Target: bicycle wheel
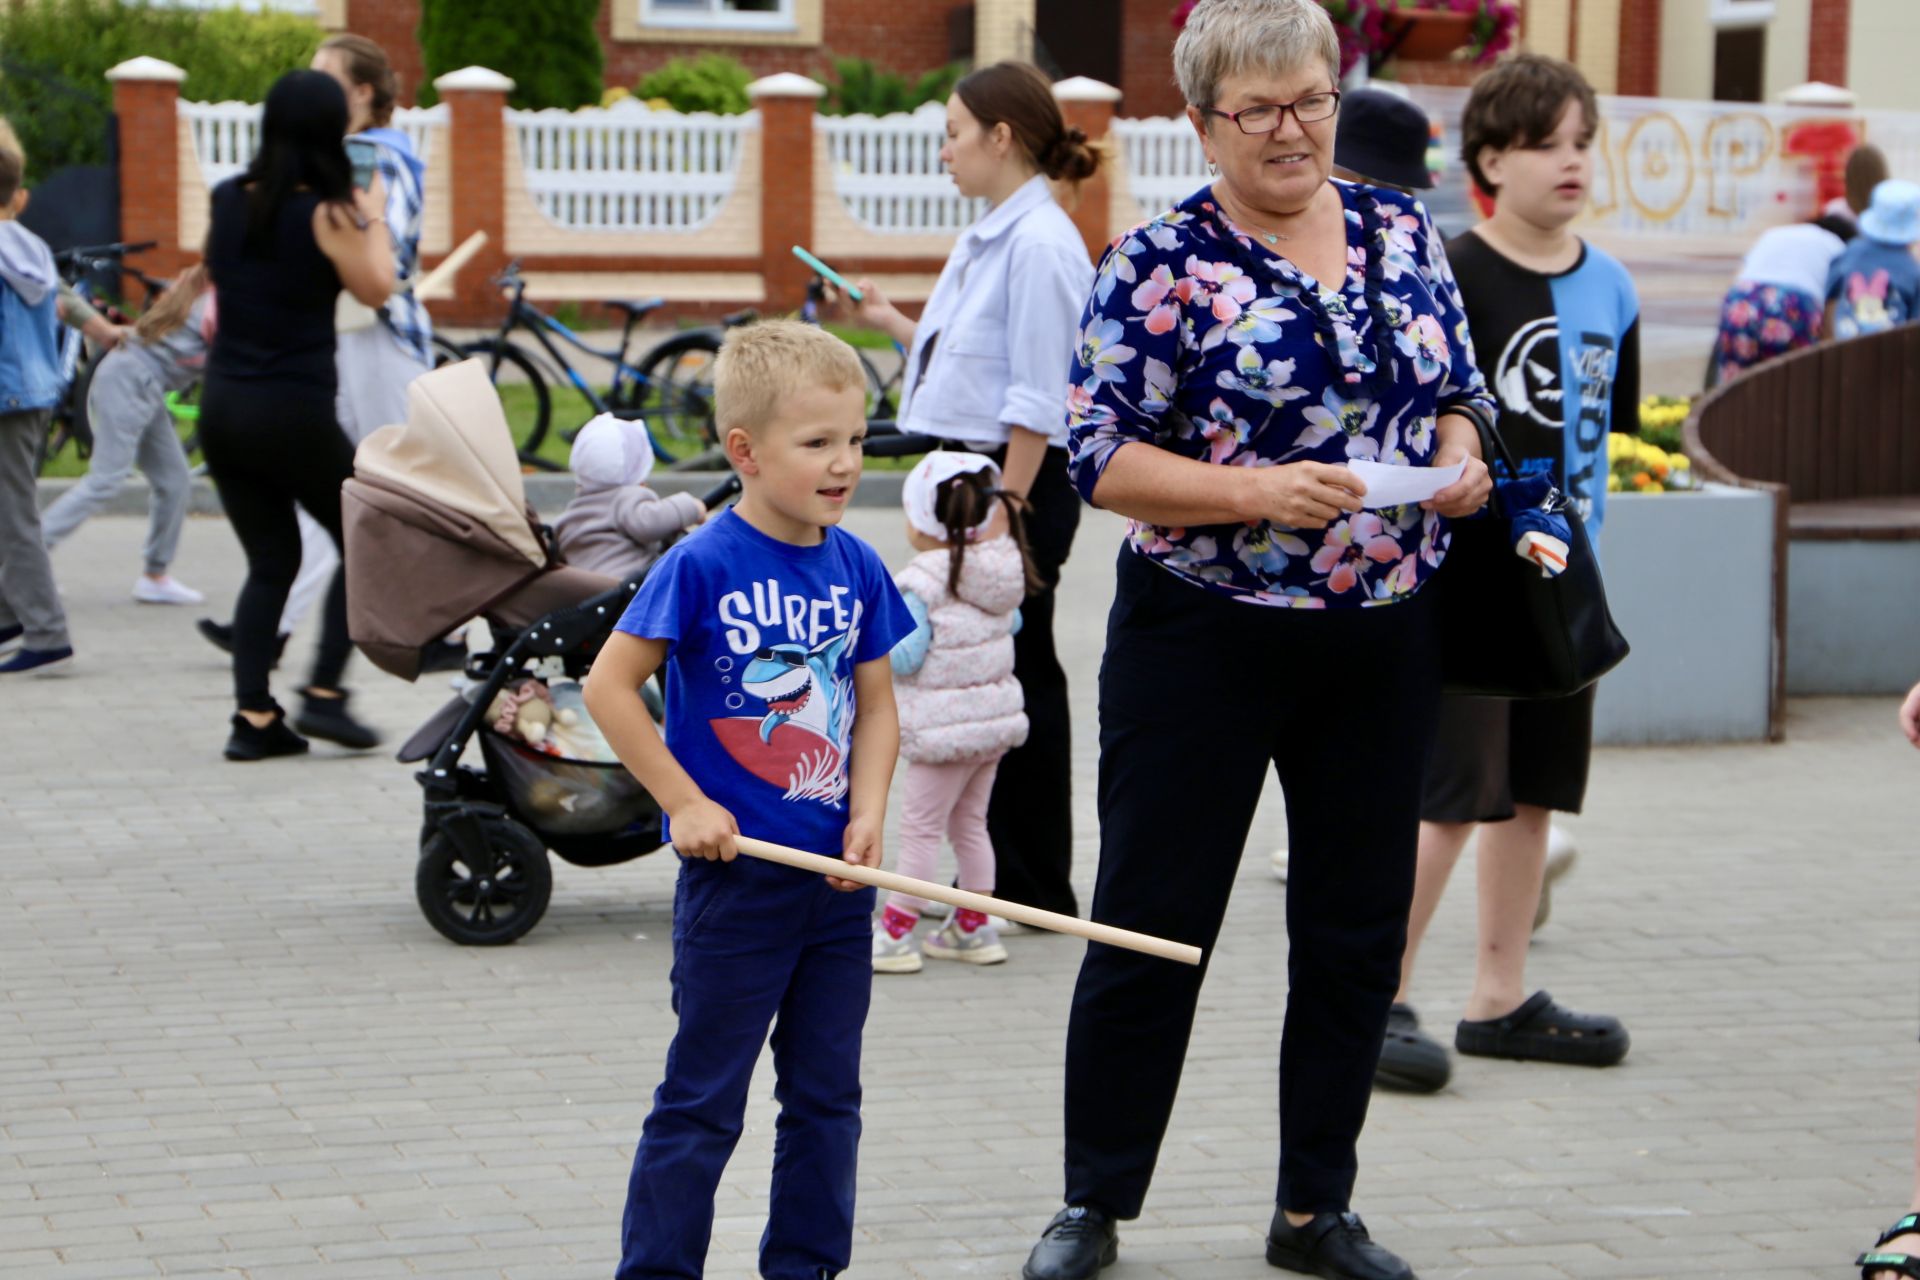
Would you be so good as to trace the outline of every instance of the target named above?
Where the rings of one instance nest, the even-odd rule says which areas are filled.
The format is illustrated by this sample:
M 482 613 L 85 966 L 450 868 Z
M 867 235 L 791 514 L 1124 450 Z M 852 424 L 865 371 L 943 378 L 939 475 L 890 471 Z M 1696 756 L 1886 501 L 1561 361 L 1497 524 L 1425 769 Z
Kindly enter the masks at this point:
M 897 407 L 890 394 L 888 384 L 863 352 L 856 352 L 863 369 L 867 381 L 866 414 L 867 419 L 891 419 L 895 417 Z
M 93 441 L 87 409 L 87 397 L 100 360 L 96 358 L 80 366 L 65 398 L 56 407 L 47 434 L 41 439 L 36 460 L 36 474 L 43 473 L 49 462 L 71 445 L 80 460 L 90 459 Z
M 487 360 L 491 378 L 502 397 L 518 452 L 524 457 L 535 456 L 550 426 L 551 396 L 545 380 L 533 358 L 517 346 L 494 339 L 484 339 L 459 347 L 463 358 L 478 356 Z M 520 386 L 529 387 L 528 393 L 517 391 Z
M 715 358 L 720 346 L 720 336 L 706 331 L 693 331 L 667 340 L 646 354 L 639 367 L 642 375 L 629 397 L 639 402 L 628 407 L 642 411 L 654 435 L 677 458 L 691 457 L 718 442 L 713 416 L 712 384 Z
M 435 333 L 431 340 L 431 352 L 433 367 L 437 369 L 449 364 L 460 362 L 468 358 L 468 353 L 459 345 Z

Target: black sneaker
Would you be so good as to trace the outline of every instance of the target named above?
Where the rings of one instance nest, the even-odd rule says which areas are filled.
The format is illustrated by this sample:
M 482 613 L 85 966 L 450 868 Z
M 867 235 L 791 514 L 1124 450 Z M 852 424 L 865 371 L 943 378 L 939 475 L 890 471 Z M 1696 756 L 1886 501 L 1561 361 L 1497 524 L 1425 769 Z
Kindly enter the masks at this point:
M 381 738 L 377 731 L 353 719 L 347 708 L 349 695 L 343 691 L 336 697 L 319 697 L 303 691 L 301 712 L 295 721 L 295 728 L 307 737 L 323 739 L 354 750 L 367 750 L 379 745 Z
M 224 652 L 230 654 L 233 650 L 233 629 L 231 623 L 220 623 L 208 618 L 197 620 L 196 628 L 206 640 Z M 288 633 L 281 633 L 277 638 L 274 665 L 276 670 L 283 655 L 289 638 Z
M 1372 1240 L 1358 1215 L 1350 1212 L 1323 1212 L 1315 1215 L 1303 1226 L 1293 1227 L 1283 1211 L 1276 1209 L 1266 1243 L 1266 1259 L 1270 1265 L 1331 1280 L 1418 1280 L 1408 1263 Z
M 1447 1049 L 1420 1028 L 1417 1013 L 1410 1004 L 1396 1003 L 1391 1006 L 1381 1054 L 1374 1077 L 1374 1086 L 1405 1092 L 1432 1093 L 1444 1088 L 1450 1079 L 1451 1063 Z
M 1022 1272 L 1023 1280 L 1089 1280 L 1117 1260 L 1117 1224 L 1109 1215 L 1092 1206 L 1071 1205 L 1055 1215 L 1032 1250 Z
M 225 758 L 234 761 L 254 761 L 305 753 L 310 749 L 308 741 L 288 727 L 284 714 L 276 707 L 275 719 L 264 728 L 256 727 L 243 715 L 236 713 L 232 718 L 232 732 L 224 750 Z

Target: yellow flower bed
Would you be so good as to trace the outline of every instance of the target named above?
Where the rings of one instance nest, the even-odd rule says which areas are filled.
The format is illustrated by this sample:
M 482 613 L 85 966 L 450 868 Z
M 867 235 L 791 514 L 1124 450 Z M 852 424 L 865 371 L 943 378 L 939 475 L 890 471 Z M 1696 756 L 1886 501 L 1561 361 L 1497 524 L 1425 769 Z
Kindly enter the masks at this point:
M 1689 489 L 1695 487 L 1688 459 L 1683 454 L 1664 449 L 1646 440 L 1620 433 L 1611 433 L 1608 439 L 1609 474 L 1607 491 L 1653 493 Z

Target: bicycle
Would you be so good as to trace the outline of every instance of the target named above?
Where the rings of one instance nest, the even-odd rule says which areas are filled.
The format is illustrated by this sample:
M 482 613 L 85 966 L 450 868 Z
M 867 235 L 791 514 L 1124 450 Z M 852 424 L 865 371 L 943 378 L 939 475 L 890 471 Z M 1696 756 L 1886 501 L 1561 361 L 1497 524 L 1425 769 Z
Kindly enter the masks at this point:
M 619 345 L 609 350 L 593 346 L 560 321 L 525 301 L 527 283 L 516 260 L 492 282 L 508 299 L 508 310 L 495 336 L 461 345 L 460 356 L 487 359 L 490 378 L 499 390 L 503 368 L 513 370 L 532 388 L 533 416 L 515 443 L 523 463 L 546 470 L 564 469 L 538 454 L 552 422 L 552 396 L 547 380 L 550 374 L 569 384 L 587 404 L 591 417 L 607 413 L 644 420 L 658 458 L 670 467 L 714 444 L 711 383 L 713 359 L 721 346 L 721 327 L 698 328 L 673 335 L 630 362 L 627 356 L 641 319 L 664 305 L 665 299 L 607 301 L 606 305 L 625 313 Z M 604 395 L 574 367 L 555 340 L 613 364 L 612 380 Z M 547 359 L 545 370 L 539 357 L 510 339 L 517 329 L 530 333 Z
M 40 441 L 36 462 L 36 475 L 71 443 L 80 459 L 90 458 L 93 440 L 87 413 L 87 398 L 99 358 L 78 329 L 62 324 L 59 333 L 60 374 L 64 390 L 55 407 L 47 435 Z M 120 243 L 72 248 L 55 253 L 55 264 L 62 280 L 91 305 L 96 299 L 89 281 L 92 276 L 105 271 L 129 277 L 141 284 L 147 305 L 170 283 L 149 275 L 123 262 L 126 255 L 155 248 L 156 241 L 136 244 Z M 128 324 L 128 317 L 109 302 L 100 309 L 114 324 Z
M 855 348 L 855 353 L 862 366 L 867 384 L 866 415 L 870 421 L 890 422 L 898 411 L 898 393 L 904 374 L 906 350 L 897 343 L 889 341 L 902 360 L 890 377 L 883 377 L 862 349 Z M 822 323 L 820 316 L 822 305 L 827 301 L 830 285 L 817 273 L 809 281 L 804 302 L 797 316 L 804 323 L 817 326 Z M 759 313 L 754 309 L 736 313 L 723 319 L 723 326 L 729 329 L 759 319 Z

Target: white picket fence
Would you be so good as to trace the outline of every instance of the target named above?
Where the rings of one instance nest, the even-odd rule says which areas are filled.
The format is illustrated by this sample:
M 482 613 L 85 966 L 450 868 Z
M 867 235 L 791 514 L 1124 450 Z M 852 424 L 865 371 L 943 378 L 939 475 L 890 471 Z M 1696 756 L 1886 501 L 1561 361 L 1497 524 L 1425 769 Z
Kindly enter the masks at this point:
M 1115 118 L 1112 128 L 1130 191 L 1142 219 L 1151 218 L 1173 206 L 1209 181 L 1204 152 L 1192 125 L 1183 117 L 1163 118 Z
M 246 168 L 258 148 L 262 107 L 258 104 L 234 102 L 208 103 L 182 101 L 177 105 L 180 116 L 188 122 L 203 179 L 209 189 Z M 442 104 L 428 109 L 404 108 L 395 111 L 392 126 L 408 134 L 422 163 L 429 162 L 435 134 L 447 126 L 447 108 Z
M 945 140 L 945 109 L 941 103 L 927 103 L 909 115 L 817 117 L 817 136 L 826 147 L 836 193 L 849 214 L 864 227 L 879 234 L 956 234 L 986 212 L 986 201 L 961 197 L 938 157 Z
M 636 100 L 625 99 L 606 109 L 509 111 L 506 121 L 517 137 L 527 188 L 536 205 L 553 221 L 569 228 L 612 231 L 695 231 L 710 222 L 734 188 L 745 136 L 759 128 L 758 112 L 729 116 L 652 111 Z

